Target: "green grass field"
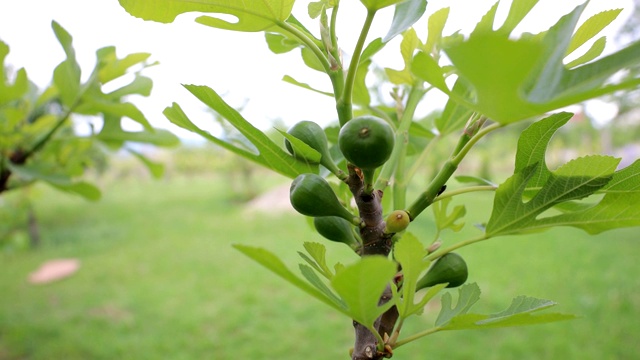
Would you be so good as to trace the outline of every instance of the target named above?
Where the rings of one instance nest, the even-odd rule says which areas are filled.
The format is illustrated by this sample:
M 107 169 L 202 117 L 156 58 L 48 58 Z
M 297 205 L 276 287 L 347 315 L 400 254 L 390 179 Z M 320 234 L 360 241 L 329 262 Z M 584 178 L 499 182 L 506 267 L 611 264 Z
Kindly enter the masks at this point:
M 311 232 L 305 219 L 298 215 L 248 216 L 230 197 L 226 178 L 203 177 L 191 179 L 179 178 L 161 181 L 131 180 L 107 185 L 103 200 L 94 204 L 45 189 L 36 205 L 45 244 L 37 251 L 2 255 L 0 277 L 0 359 L 345 359 L 354 334 L 349 320 L 266 271 L 231 247 L 235 243 L 257 245 L 281 254 L 291 269 L 295 270 L 303 241 L 323 241 Z M 640 359 L 640 269 L 638 228 L 615 231 L 591 237 L 575 229 L 562 229 L 525 236 L 500 238 L 459 250 L 470 266 L 470 281 L 477 282 L 484 293 L 474 311 L 491 313 L 506 308 L 513 297 L 523 294 L 557 301 L 559 305 L 552 310 L 583 316 L 576 320 L 537 326 L 496 330 L 439 333 L 397 349 L 395 359 Z M 27 275 L 47 259 L 77 257 L 82 263 L 80 271 L 72 277 L 56 283 L 38 286 L 28 284 Z M 466 232 L 473 232 L 472 222 L 486 219 L 490 198 L 489 193 L 460 199 L 480 208 L 469 212 Z M 425 315 L 406 324 L 405 334 L 429 327 L 439 307 L 435 303 Z M 331 260 L 348 262 L 356 258 L 339 244 L 326 243 Z M 432 225 L 428 216 L 409 227 L 411 231 L 428 242 Z

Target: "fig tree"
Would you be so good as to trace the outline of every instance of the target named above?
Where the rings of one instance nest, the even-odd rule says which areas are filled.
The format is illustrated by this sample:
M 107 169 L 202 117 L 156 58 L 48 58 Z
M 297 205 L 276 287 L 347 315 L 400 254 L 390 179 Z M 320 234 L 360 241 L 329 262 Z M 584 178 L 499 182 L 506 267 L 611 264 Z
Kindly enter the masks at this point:
M 299 139 L 310 147 L 319 152 L 321 156 L 320 164 L 339 177 L 341 177 L 344 172 L 339 169 L 334 162 L 329 152 L 328 141 L 325 132 L 317 123 L 310 121 L 300 121 L 291 127 L 287 132 L 289 134 Z M 285 138 L 285 147 L 292 155 L 296 156 L 293 148 L 289 140 Z
M 340 149 L 347 160 L 356 166 L 364 170 L 373 170 L 384 164 L 390 157 L 394 144 L 394 132 L 390 125 L 383 120 L 377 117 L 367 115 L 351 119 L 342 127 L 339 133 L 338 143 Z
M 322 177 L 318 175 L 310 173 L 306 173 L 300 175 L 293 180 L 290 189 L 290 201 L 295 210 L 304 215 L 315 217 L 324 216 L 338 216 L 354 224 L 359 224 L 361 221 L 342 205 L 326 180 Z
M 421 279 L 417 281 L 416 291 L 421 289 L 439 284 L 448 283 L 447 288 L 453 288 L 464 284 L 468 276 L 468 269 L 466 263 L 462 257 L 456 253 L 447 253 L 438 259 Z
M 357 238 L 353 230 L 354 228 L 352 223 L 340 217 L 332 216 L 324 216 L 320 217 L 315 217 L 313 220 L 314 226 L 317 232 L 328 240 L 345 243 L 351 247 L 356 252 L 360 247 L 360 242 Z

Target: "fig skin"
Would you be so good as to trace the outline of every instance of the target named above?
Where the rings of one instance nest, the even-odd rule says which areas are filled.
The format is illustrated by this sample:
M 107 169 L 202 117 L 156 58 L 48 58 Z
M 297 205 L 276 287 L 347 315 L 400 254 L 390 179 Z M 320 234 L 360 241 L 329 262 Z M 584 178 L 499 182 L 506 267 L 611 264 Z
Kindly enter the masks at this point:
M 385 233 L 390 234 L 397 233 L 405 230 L 409 225 L 411 220 L 409 215 L 406 211 L 402 210 L 395 210 L 388 215 L 386 219 L 385 226 Z
M 468 277 L 468 269 L 465 261 L 458 253 L 447 253 L 439 258 L 431 267 L 423 277 L 417 282 L 416 291 L 439 284 L 448 283 L 447 288 L 455 288 L 465 283 Z
M 384 164 L 389 158 L 393 149 L 395 140 L 394 132 L 390 125 L 383 120 L 377 117 L 368 115 L 354 118 L 347 122 L 340 130 L 338 140 L 338 144 L 342 153 L 347 160 L 359 168 L 365 170 L 373 170 Z
M 313 219 L 314 227 L 319 234 L 331 241 L 344 243 L 349 246 L 356 252 L 361 246 L 360 242 L 356 237 L 353 230 L 354 228 L 353 224 L 342 218 L 334 216 L 325 216 L 321 217 L 316 217 Z
M 306 173 L 300 175 L 293 180 L 290 189 L 290 201 L 295 210 L 301 214 L 313 217 L 326 216 L 338 216 L 348 221 L 353 224 L 360 224 L 359 219 L 355 216 L 341 204 L 328 182 L 322 177 L 316 174 L 310 173 Z
M 290 128 L 287 133 L 297 138 L 321 154 L 320 164 L 339 177 L 343 177 L 344 172 L 338 168 L 330 154 L 327 137 L 323 129 L 315 122 L 303 120 L 297 123 Z M 284 143 L 287 150 L 292 155 L 296 156 L 290 141 L 285 138 Z

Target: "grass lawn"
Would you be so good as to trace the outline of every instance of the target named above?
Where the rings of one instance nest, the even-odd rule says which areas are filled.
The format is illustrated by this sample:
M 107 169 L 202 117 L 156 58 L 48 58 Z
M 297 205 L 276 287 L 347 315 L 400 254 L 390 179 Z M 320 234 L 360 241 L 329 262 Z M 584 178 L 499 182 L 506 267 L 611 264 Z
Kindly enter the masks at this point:
M 346 359 L 353 335 L 350 321 L 266 271 L 231 247 L 233 243 L 252 244 L 280 253 L 291 269 L 295 271 L 303 241 L 322 241 L 301 215 L 247 215 L 241 206 L 229 200 L 229 186 L 224 178 L 178 178 L 162 181 L 128 181 L 107 185 L 103 199 L 95 204 L 47 190 L 36 204 L 45 244 L 37 251 L 2 255 L 0 277 L 0 359 Z M 470 267 L 470 281 L 477 282 L 484 293 L 474 310 L 478 312 L 497 312 L 507 307 L 513 297 L 523 294 L 558 301 L 557 311 L 582 315 L 578 320 L 528 327 L 497 330 L 439 333 L 397 349 L 395 359 L 636 359 L 640 357 L 640 268 L 636 255 L 640 247 L 637 228 L 614 231 L 591 237 L 575 229 L 561 229 L 525 236 L 500 238 L 459 250 Z M 34 286 L 27 283 L 28 274 L 48 259 L 79 257 L 82 269 L 71 278 L 47 285 Z M 406 335 L 430 326 L 439 308 L 435 303 L 424 316 L 406 324 Z M 344 246 L 325 242 L 331 261 L 348 262 L 355 258 Z M 432 226 L 428 216 L 409 227 L 413 233 L 429 242 Z M 468 209 L 467 228 L 456 239 L 476 230 L 470 225 L 488 216 Z M 479 210 L 486 211 L 490 203 L 489 193 L 459 200 L 482 205 Z

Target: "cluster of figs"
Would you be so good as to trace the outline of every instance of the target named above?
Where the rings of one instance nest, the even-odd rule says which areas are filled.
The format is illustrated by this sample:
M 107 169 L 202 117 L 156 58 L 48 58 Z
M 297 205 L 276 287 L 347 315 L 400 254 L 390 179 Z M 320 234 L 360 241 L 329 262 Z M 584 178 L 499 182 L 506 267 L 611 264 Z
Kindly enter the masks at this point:
M 324 177 L 313 173 L 304 173 L 294 179 L 290 188 L 290 201 L 294 209 L 301 214 L 312 217 L 315 229 L 322 236 L 329 240 L 346 244 L 359 254 L 362 246 L 358 230 L 363 226 L 361 218 L 356 216 L 341 203 L 331 186 Z M 338 146 L 345 159 L 361 170 L 365 184 L 371 184 L 376 170 L 388 160 L 393 150 L 395 138 L 393 130 L 389 124 L 378 117 L 368 115 L 353 118 L 340 129 L 338 140 Z M 417 290 L 448 282 L 447 287 L 461 286 L 466 280 L 468 274 L 467 265 L 461 256 L 455 253 L 447 253 L 438 259 L 418 282 Z M 344 172 L 337 166 L 330 153 L 328 142 L 325 132 L 317 123 L 310 121 L 301 121 L 290 128 L 287 133 L 306 144 L 320 154 L 319 164 L 342 180 L 347 178 Z M 406 229 L 410 222 L 410 216 L 403 210 L 395 210 L 386 217 L 385 233 L 398 233 Z M 289 140 L 285 138 L 285 147 L 294 156 L 299 156 Z

